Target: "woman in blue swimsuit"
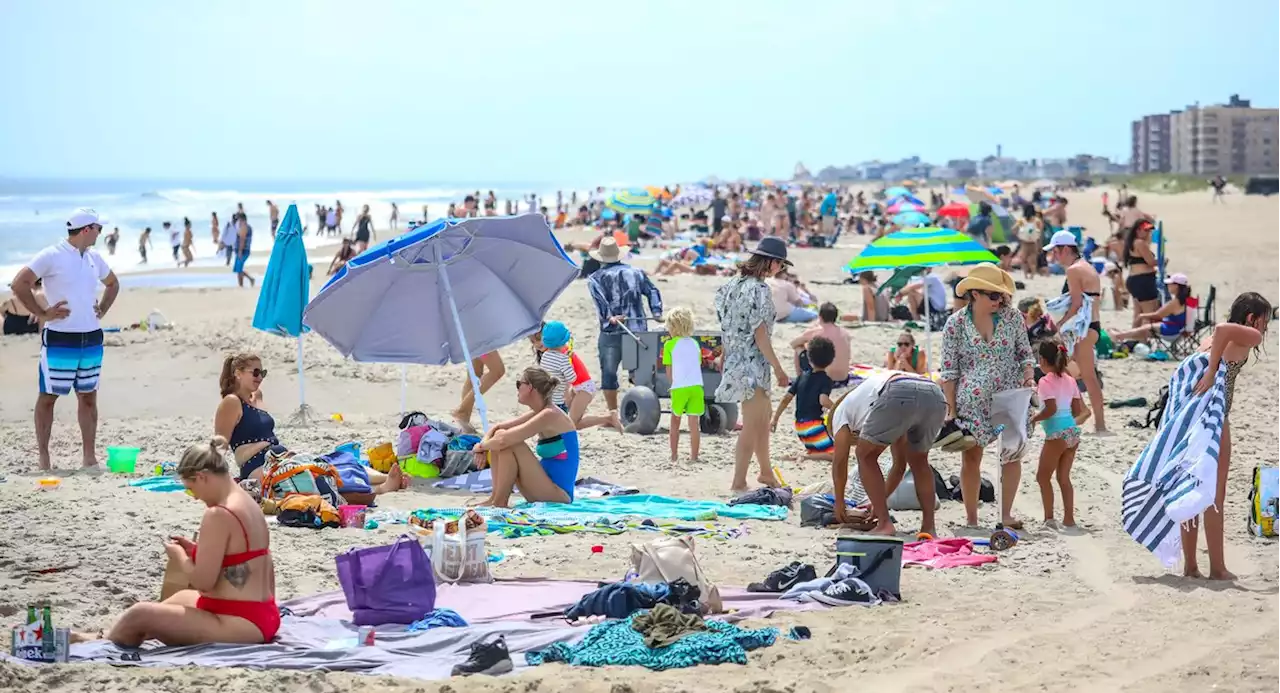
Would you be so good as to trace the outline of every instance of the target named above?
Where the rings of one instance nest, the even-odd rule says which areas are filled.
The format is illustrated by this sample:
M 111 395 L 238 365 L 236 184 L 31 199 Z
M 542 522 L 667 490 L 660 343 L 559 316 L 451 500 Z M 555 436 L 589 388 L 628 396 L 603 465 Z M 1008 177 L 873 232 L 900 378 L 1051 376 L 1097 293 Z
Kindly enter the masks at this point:
M 526 501 L 572 503 L 579 462 L 579 437 L 573 420 L 553 403 L 551 397 L 559 382 L 542 368 L 532 367 L 525 370 L 516 383 L 519 402 L 532 411 L 512 420 L 495 424 L 475 448 L 478 454 L 484 454 L 492 471 L 492 494 L 479 505 L 507 507 L 516 486 Z M 536 436 L 536 446 L 531 450 L 525 441 Z

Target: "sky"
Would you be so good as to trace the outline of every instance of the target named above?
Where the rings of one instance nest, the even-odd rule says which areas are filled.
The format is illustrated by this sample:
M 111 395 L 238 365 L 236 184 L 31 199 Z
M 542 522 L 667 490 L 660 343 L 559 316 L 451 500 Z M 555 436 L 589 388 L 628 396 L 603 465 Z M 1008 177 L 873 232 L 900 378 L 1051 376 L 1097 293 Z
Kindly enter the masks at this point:
M 753 1 L 572 0 L 440 2 L 379 0 L 161 1 L 0 0 L 0 176 L 72 178 L 328 179 L 658 184 L 707 177 L 789 177 L 797 161 L 811 168 L 917 155 L 935 163 L 1002 152 L 1022 159 L 1087 153 L 1128 159 L 1130 122 L 1141 115 L 1224 101 L 1234 92 L 1270 108 L 1280 103 L 1280 11 L 1275 0 L 1239 0 L 1221 5 L 1200 0 L 948 1 L 879 2 L 806 0 L 802 3 Z

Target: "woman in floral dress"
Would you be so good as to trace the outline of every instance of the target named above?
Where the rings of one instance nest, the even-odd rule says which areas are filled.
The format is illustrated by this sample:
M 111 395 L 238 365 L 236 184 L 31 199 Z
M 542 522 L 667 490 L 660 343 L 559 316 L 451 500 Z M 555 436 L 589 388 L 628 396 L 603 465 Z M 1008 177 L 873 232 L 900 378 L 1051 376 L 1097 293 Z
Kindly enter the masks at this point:
M 747 490 L 746 474 L 753 454 L 759 466 L 758 482 L 775 487 L 781 485 L 771 468 L 769 452 L 770 420 L 772 409 L 770 394 L 772 373 L 780 386 L 788 386 L 789 379 L 773 349 L 771 339 L 775 313 L 770 289 L 764 280 L 776 275 L 789 265 L 786 244 L 781 239 L 771 237 L 761 240 L 748 260 L 740 265 L 739 274 L 717 291 L 714 305 L 721 324 L 724 364 L 721 382 L 715 393 L 717 402 L 739 403 L 742 425 L 735 447 L 735 465 L 731 491 Z
M 978 498 L 980 487 L 980 466 L 984 448 L 999 436 L 991 421 L 992 397 L 995 393 L 1033 386 L 1034 360 L 1021 315 L 1010 303 L 1014 288 L 1013 278 L 994 264 L 984 263 L 973 268 L 957 287 L 957 293 L 966 296 L 968 308 L 953 313 L 944 327 L 941 372 L 942 386 L 948 402 L 948 418 L 972 434 L 978 444 L 962 453 L 961 485 L 967 525 L 978 525 Z M 1002 456 L 1001 491 L 1001 515 L 1004 526 L 1016 529 L 1022 526 L 1010 513 L 1021 476 L 1021 451 L 1005 451 Z

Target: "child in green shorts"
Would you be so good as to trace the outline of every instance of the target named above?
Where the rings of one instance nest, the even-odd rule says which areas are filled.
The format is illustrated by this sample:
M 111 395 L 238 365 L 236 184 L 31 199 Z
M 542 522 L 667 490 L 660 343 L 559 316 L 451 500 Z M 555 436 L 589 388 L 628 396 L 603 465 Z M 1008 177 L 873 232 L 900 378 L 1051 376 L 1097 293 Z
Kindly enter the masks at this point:
M 692 335 L 695 330 L 692 311 L 684 307 L 677 307 L 667 312 L 664 322 L 670 337 L 666 342 L 663 351 L 663 361 L 670 384 L 670 394 L 672 415 L 670 421 L 670 441 L 671 461 L 675 462 L 678 458 L 679 438 L 682 416 L 688 416 L 691 444 L 691 459 L 697 462 L 700 448 L 700 418 L 705 410 L 705 405 L 701 363 L 701 345 Z

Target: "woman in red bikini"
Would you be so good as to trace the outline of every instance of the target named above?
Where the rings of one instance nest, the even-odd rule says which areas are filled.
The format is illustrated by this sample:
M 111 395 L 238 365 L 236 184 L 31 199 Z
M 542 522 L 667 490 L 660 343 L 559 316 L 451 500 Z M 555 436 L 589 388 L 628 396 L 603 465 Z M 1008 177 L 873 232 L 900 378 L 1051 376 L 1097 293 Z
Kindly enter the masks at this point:
M 171 537 L 165 544 L 166 555 L 188 576 L 190 589 L 182 590 L 160 603 L 137 603 L 127 610 L 106 636 L 115 644 L 134 648 L 151 638 L 171 646 L 217 643 L 258 644 L 272 641 L 281 622 L 275 599 L 274 565 L 269 552 L 269 531 L 259 506 L 233 480 L 225 456 L 228 450 L 227 440 L 218 435 L 209 442 L 189 447 L 180 461 L 176 472 L 189 493 L 207 505 L 198 534 L 199 544 L 180 537 Z

